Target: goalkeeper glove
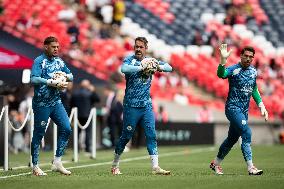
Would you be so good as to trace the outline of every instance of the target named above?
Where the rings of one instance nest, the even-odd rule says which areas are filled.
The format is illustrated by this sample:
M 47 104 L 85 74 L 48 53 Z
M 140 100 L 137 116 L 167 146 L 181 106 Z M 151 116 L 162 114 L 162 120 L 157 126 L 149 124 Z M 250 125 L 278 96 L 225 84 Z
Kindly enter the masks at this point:
M 68 86 L 68 82 L 60 82 L 57 88 L 62 91 L 63 90 L 67 88 Z
M 232 51 L 232 49 L 229 50 L 231 51 L 227 51 L 227 44 L 221 44 L 220 49 L 219 47 L 221 57 L 221 61 L 220 64 L 224 66 L 226 63 L 227 58 L 229 57 Z
M 56 87 L 57 88 L 60 81 L 61 80 L 49 79 L 47 81 L 47 85 L 52 87 Z
M 66 81 L 67 79 L 67 74 L 65 72 L 59 71 L 58 72 L 54 72 L 53 77 L 51 77 L 55 80 L 60 79 L 58 80 Z
M 267 120 L 268 122 L 268 113 L 263 102 L 260 102 L 258 105 L 259 109 L 260 107 L 261 115 L 264 116 L 266 122 Z
M 58 79 L 54 80 L 55 79 L 48 79 L 47 81 L 47 85 L 53 87 L 57 88 L 61 90 L 65 88 L 67 88 L 68 82 L 63 81 Z

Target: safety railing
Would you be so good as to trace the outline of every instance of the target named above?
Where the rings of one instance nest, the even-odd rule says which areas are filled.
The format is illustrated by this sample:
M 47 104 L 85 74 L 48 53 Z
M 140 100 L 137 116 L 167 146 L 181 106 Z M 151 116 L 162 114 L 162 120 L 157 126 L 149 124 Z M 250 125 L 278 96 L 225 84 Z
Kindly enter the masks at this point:
M 73 160 L 74 162 L 78 162 L 78 127 L 79 127 L 84 130 L 85 129 L 90 126 L 91 121 L 92 123 L 91 125 L 92 129 L 92 141 L 91 158 L 96 158 L 96 108 L 92 108 L 89 115 L 88 119 L 85 125 L 81 125 L 79 121 L 78 120 L 78 108 L 74 107 L 71 111 L 69 118 L 69 120 L 71 124 L 72 127 L 73 124 Z M 32 108 L 29 108 L 25 118 L 22 124 L 19 128 L 14 127 L 12 123 L 9 119 L 9 110 L 8 106 L 4 106 L 1 111 L 0 117 L 0 121 L 4 118 L 4 166 L 3 168 L 6 172 L 9 168 L 9 151 L 8 147 L 9 135 L 8 130 L 9 132 L 9 126 L 13 131 L 17 132 L 21 131 L 26 125 L 30 116 L 30 147 L 32 139 L 33 135 L 34 121 L 34 116 Z M 53 127 L 53 149 L 54 155 L 55 155 L 57 147 L 57 126 L 54 122 Z M 32 166 L 31 155 L 30 157 L 30 166 Z M 50 118 L 47 125 L 48 128 L 50 122 Z

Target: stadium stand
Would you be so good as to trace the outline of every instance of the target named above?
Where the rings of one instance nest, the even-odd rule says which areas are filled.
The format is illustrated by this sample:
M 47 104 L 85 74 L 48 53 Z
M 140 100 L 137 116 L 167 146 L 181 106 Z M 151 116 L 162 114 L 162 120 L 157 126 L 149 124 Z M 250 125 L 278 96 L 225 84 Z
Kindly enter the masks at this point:
M 182 77 L 217 97 L 212 101 L 196 97 L 190 92 L 186 93 L 191 104 L 210 104 L 214 107 L 221 108 L 223 102 L 227 95 L 228 87 L 223 80 L 218 79 L 215 73 L 218 63 L 218 56 L 215 52 L 219 42 L 226 42 L 235 50 L 229 61 L 233 63 L 238 61 L 239 49 L 246 45 L 253 45 L 256 49 L 256 59 L 255 63 L 259 72 L 259 86 L 263 84 L 268 77 L 276 90 L 269 96 L 263 97 L 272 116 L 277 115 L 284 110 L 284 104 L 279 101 L 283 96 L 283 89 L 282 84 L 284 76 L 283 72 L 284 58 L 283 38 L 281 34 L 283 30 L 283 22 L 275 12 L 283 14 L 283 5 L 282 1 L 252 0 L 235 0 L 230 4 L 226 4 L 226 1 L 212 0 L 203 0 L 199 1 L 191 0 L 166 1 L 158 0 L 149 1 L 143 0 L 125 0 L 127 11 L 121 27 L 121 34 L 126 34 L 132 37 L 139 35 L 145 35 L 150 41 L 150 49 L 157 58 L 161 58 L 172 63 L 179 75 L 179 85 L 170 85 L 170 77 L 165 77 L 166 83 L 166 90 L 161 90 L 160 78 L 164 80 L 164 76 L 156 75 L 156 80 L 153 84 L 153 94 L 159 97 L 171 100 L 178 91 L 177 86 L 187 88 L 181 83 Z M 73 7 L 56 0 L 47 1 L 31 0 L 13 0 L 9 1 L 3 0 L 5 11 L 0 17 L 4 30 L 40 48 L 42 40 L 46 35 L 55 35 L 60 39 L 63 46 L 63 51 L 74 66 L 96 76 L 101 79 L 106 80 L 110 79 L 112 73 L 117 72 L 122 59 L 128 52 L 123 46 L 123 40 L 120 35 L 115 35 L 118 40 L 108 33 L 112 29 L 101 23 L 98 33 L 106 29 L 102 35 L 89 36 L 93 32 L 91 19 L 81 19 L 78 24 L 79 30 L 78 44 L 71 44 L 70 35 L 66 32 L 70 25 L 64 20 L 58 18 L 59 12 Z M 252 113 L 258 114 L 257 108 L 252 102 Z M 274 62 L 276 68 L 271 68 L 270 62 Z M 91 50 L 91 54 L 85 52 Z M 271 71 L 275 76 L 271 77 Z M 73 12 L 79 10 L 75 8 Z M 40 10 L 45 7 L 44 11 Z
M 208 70 L 216 70 L 218 63 L 218 56 L 214 53 L 218 44 L 222 41 L 228 43 L 235 52 L 230 58 L 229 62 L 234 63 L 238 61 L 239 49 L 247 45 L 255 46 L 256 50 L 256 61 L 260 74 L 259 85 L 262 85 L 267 77 L 267 72 L 262 70 L 262 67 L 269 67 L 269 62 L 275 60 L 277 66 L 282 68 L 283 62 L 283 45 L 280 38 L 277 33 L 280 29 L 274 28 L 277 22 L 272 15 L 272 22 L 266 14 L 267 7 L 276 6 L 279 4 L 279 9 L 284 6 L 279 2 L 274 0 L 271 6 L 267 1 L 250 0 L 248 1 L 233 1 L 232 4 L 228 5 L 221 1 L 170 1 L 170 7 L 163 11 L 174 14 L 174 19 L 170 24 L 161 20 L 161 16 L 147 6 L 142 4 L 135 1 L 128 0 L 127 3 L 128 10 L 127 15 L 132 21 L 136 23 L 142 28 L 147 30 L 150 34 L 164 41 L 165 45 L 181 45 L 184 47 L 179 47 L 180 51 L 172 54 L 171 59 L 172 65 L 191 81 L 195 81 L 199 86 L 204 88 L 211 93 L 213 92 L 216 96 L 224 99 L 227 95 L 228 87 L 223 87 L 225 82 L 217 78 L 215 72 L 208 72 Z M 263 97 L 265 102 L 271 111 L 272 116 L 279 114 L 284 107 L 282 103 L 276 103 L 277 99 L 281 99 L 283 91 L 280 85 L 279 77 L 275 78 L 271 78 L 271 83 L 278 90 L 268 97 Z M 197 32 L 200 32 L 203 43 L 198 46 L 193 42 Z M 225 19 L 230 16 L 236 17 L 234 22 L 229 24 L 224 25 Z M 252 113 L 258 114 L 257 108 L 252 102 Z M 233 8 L 237 13 L 232 15 L 228 9 Z M 193 11 L 183 11 L 185 6 Z M 248 13 L 242 13 L 242 9 L 247 9 Z M 272 10 L 267 14 L 271 15 Z M 140 13 L 140 17 L 135 16 Z

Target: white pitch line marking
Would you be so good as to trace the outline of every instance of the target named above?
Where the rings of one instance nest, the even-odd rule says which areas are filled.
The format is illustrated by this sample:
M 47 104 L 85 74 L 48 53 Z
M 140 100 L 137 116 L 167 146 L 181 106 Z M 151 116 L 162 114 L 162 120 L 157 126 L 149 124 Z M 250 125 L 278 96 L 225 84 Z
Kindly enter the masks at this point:
M 208 147 L 210 148 L 195 149 L 187 151 L 172 152 L 168 153 L 160 154 L 159 157 L 166 157 L 178 155 L 189 154 L 194 154 L 204 152 L 214 151 L 215 149 L 215 147 Z M 66 169 L 77 169 L 82 168 L 99 166 L 104 165 L 111 165 L 112 163 L 112 161 L 108 161 L 110 162 L 104 162 L 91 164 L 76 166 L 70 167 L 66 167 Z M 149 159 L 149 155 L 145 156 L 130 158 L 120 160 L 120 162 L 128 162 L 140 160 L 147 159 Z M 29 175 L 31 174 L 31 170 L 30 172 L 22 173 L 14 175 L 2 176 L 1 175 L 0 179 L 4 179 L 16 177 L 22 176 Z M 46 170 L 43 172 L 51 172 L 51 170 Z

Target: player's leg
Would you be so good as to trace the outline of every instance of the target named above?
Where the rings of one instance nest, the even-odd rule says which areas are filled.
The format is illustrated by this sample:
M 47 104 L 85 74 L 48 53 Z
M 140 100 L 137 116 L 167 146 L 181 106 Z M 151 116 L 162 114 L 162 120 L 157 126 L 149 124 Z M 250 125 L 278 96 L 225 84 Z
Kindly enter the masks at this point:
M 52 111 L 50 115 L 51 118 L 57 126 L 58 128 L 58 139 L 57 148 L 52 167 L 53 172 L 54 171 L 58 171 L 62 173 L 62 174 L 69 175 L 71 174 L 71 172 L 65 169 L 62 164 L 61 159 L 62 156 L 67 145 L 71 132 L 72 132 L 68 116 L 63 104 L 60 103 L 53 107 Z
M 231 123 L 229 128 L 228 135 L 228 136 L 221 145 L 219 149 L 219 151 L 217 157 L 218 159 L 222 161 L 225 157 L 230 151 L 231 149 L 238 140 L 240 135 L 238 131 L 237 131 L 233 125 L 233 123 Z
M 228 133 L 228 136 L 221 145 L 219 149 L 218 153 L 214 160 L 211 162 L 210 167 L 216 174 L 223 174 L 223 171 L 221 166 L 220 165 L 223 160 L 227 154 L 228 154 L 235 143 L 237 142 L 240 135 L 239 134 L 236 130 L 232 125 L 230 125 Z
M 242 136 L 242 141 L 241 148 L 243 155 L 244 159 L 246 162 L 249 174 L 250 175 L 260 175 L 264 172 L 263 171 L 258 169 L 253 165 L 252 158 L 251 140 L 251 137 L 252 133 L 246 121 L 246 124 L 243 124 L 242 128 L 241 129 L 242 133 L 241 138 Z
M 240 136 L 240 133 L 236 125 L 237 124 L 239 119 L 241 119 L 238 117 L 238 113 L 234 112 L 229 112 L 227 111 L 226 113 L 227 117 L 230 122 L 230 128 L 229 126 L 228 136 L 221 145 L 219 149 L 218 153 L 215 159 L 211 162 L 210 167 L 216 174 L 223 174 L 223 171 L 220 165 L 223 160 L 225 157 L 230 151 L 233 146 L 238 140 Z
M 31 152 L 33 167 L 33 174 L 37 176 L 42 176 L 47 175 L 38 167 L 39 150 L 42 138 L 44 136 L 50 113 L 50 107 L 33 107 L 34 115 L 34 125 L 33 136 L 31 144 Z
M 155 119 L 154 114 L 152 110 L 152 106 L 148 106 L 150 107 L 145 107 L 144 113 L 143 117 L 140 122 L 142 127 L 144 128 L 144 133 L 145 131 L 147 149 L 151 159 L 152 165 L 152 173 L 154 174 L 158 174 L 169 175 L 170 173 L 170 171 L 168 171 L 164 170 L 159 167 L 158 158 L 157 140 L 156 136 L 155 125 Z
M 241 112 L 238 112 L 234 114 L 230 114 L 227 116 L 229 120 L 233 123 L 232 125 L 240 134 L 242 138 L 242 142 L 241 147 L 243 156 L 247 164 L 248 168 L 249 174 L 255 175 L 259 175 L 263 173 L 263 171 L 262 170 L 258 170 L 257 168 L 253 166 L 252 159 L 251 140 L 251 130 L 248 125 L 247 120 L 247 115 Z
M 116 145 L 114 155 L 114 159 L 113 161 L 111 170 L 112 174 L 116 175 L 121 174 L 119 168 L 119 163 L 120 157 L 124 150 L 126 145 L 132 137 L 135 130 L 137 124 L 142 115 L 141 110 L 141 108 L 124 107 L 123 114 L 123 126 L 122 133 Z

